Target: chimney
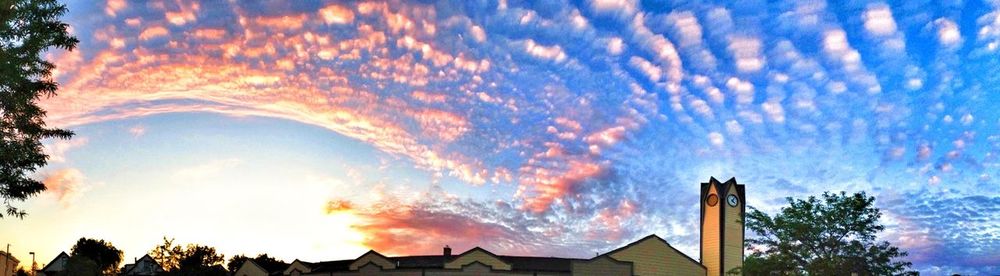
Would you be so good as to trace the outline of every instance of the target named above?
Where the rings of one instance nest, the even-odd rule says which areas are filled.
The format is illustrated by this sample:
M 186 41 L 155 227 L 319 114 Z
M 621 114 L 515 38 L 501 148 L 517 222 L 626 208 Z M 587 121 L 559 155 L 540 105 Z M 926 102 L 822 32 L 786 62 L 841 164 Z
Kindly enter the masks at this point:
M 443 249 L 443 255 L 446 257 L 450 257 L 452 254 L 452 250 L 447 244 Z

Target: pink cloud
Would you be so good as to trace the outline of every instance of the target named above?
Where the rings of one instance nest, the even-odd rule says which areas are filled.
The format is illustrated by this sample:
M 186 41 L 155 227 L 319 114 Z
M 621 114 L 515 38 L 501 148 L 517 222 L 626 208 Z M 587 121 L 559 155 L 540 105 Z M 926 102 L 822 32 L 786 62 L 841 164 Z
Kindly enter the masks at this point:
M 539 213 L 548 210 L 555 201 L 562 198 L 571 193 L 574 186 L 581 182 L 601 175 L 606 172 L 603 165 L 589 161 L 571 159 L 567 158 L 561 166 L 557 167 L 538 166 L 530 164 L 521 168 L 522 175 L 518 195 L 525 200 L 525 208 L 533 212 Z
M 126 8 L 127 4 L 125 0 L 107 0 L 105 8 L 105 12 L 107 15 L 114 16 L 118 13 L 117 12 L 125 8 Z
M 212 12 L 196 5 L 182 5 L 162 19 L 128 18 L 128 27 L 108 28 L 103 35 L 109 38 L 136 36 L 141 40 L 162 39 L 168 42 L 159 46 L 80 49 L 74 52 L 55 52 L 61 89 L 59 96 L 44 100 L 51 126 L 69 127 L 105 121 L 175 112 L 212 112 L 235 116 L 266 116 L 319 126 L 367 143 L 384 152 L 412 159 L 416 167 L 478 185 L 491 181 L 519 182 L 527 209 L 540 211 L 567 194 L 578 183 L 603 173 L 599 153 L 619 141 L 643 121 L 641 111 L 655 107 L 645 92 L 631 95 L 626 103 L 637 106 L 638 112 L 629 107 L 622 110 L 628 114 L 607 122 L 584 121 L 590 109 L 584 101 L 574 113 L 553 116 L 557 131 L 548 142 L 571 143 L 581 140 L 598 146 L 597 150 L 580 150 L 569 147 L 526 147 L 523 154 L 551 164 L 489 164 L 484 157 L 453 150 L 452 143 L 462 143 L 469 134 L 483 135 L 476 130 L 483 121 L 475 115 L 483 110 L 478 104 L 491 104 L 517 113 L 523 107 L 533 108 L 521 98 L 495 93 L 503 79 L 495 70 L 496 62 L 468 49 L 439 44 L 436 35 L 447 27 L 437 25 L 433 7 L 416 5 L 390 10 L 386 5 L 364 3 L 354 7 L 330 5 L 315 13 L 279 12 L 253 15 L 238 9 L 230 28 L 192 26 L 191 22 Z M 560 45 L 544 45 L 528 40 L 522 49 L 543 59 L 570 60 Z M 348 34 L 330 34 L 327 24 L 352 23 L 357 30 Z M 514 150 L 505 140 L 483 139 L 484 146 Z M 466 23 L 459 31 L 477 37 L 484 28 Z M 142 135 L 144 128 L 129 129 L 133 135 Z M 397 93 L 388 88 L 402 86 L 407 90 Z M 597 133 L 586 133 L 591 129 L 603 130 Z

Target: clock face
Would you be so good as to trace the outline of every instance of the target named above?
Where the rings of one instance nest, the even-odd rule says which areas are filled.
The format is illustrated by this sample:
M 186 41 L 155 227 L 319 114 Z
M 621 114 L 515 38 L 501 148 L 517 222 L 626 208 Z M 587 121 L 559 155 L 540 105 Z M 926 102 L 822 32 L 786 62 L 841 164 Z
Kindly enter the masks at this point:
M 739 202 L 739 201 L 736 195 L 730 195 L 727 197 L 727 201 L 729 205 L 735 207 Z
M 712 194 L 707 197 L 706 202 L 709 206 L 715 206 L 718 202 L 719 200 L 717 195 L 713 194 Z

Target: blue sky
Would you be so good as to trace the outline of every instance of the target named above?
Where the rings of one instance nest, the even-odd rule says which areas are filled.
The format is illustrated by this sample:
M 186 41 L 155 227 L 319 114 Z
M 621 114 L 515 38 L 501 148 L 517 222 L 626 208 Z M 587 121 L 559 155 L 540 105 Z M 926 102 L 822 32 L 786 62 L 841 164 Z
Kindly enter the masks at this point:
M 498 253 L 583 256 L 608 250 L 654 232 L 691 256 L 697 256 L 697 186 L 711 176 L 745 182 L 749 205 L 774 213 L 788 197 L 803 197 L 829 191 L 866 192 L 877 197 L 887 229 L 881 237 L 909 251 L 914 267 L 928 274 L 1000 273 L 999 175 L 1000 113 L 993 105 L 1000 101 L 1000 3 L 987 1 L 826 2 L 822 1 L 491 1 L 415 2 L 153 1 L 140 3 L 113 0 L 102 5 L 71 1 L 66 19 L 81 40 L 78 51 L 48 53 L 59 67 L 60 95 L 45 101 L 50 125 L 72 128 L 79 135 L 71 141 L 49 141 L 53 161 L 39 173 L 51 190 L 21 205 L 32 213 L 24 221 L 6 221 L 0 235 L 27 242 L 16 249 L 38 251 L 41 260 L 55 255 L 83 235 L 109 239 L 132 256 L 140 256 L 163 236 L 213 245 L 226 254 L 268 252 L 286 259 L 320 260 L 355 257 L 369 247 L 388 253 L 435 253 L 446 243 L 459 250 L 479 245 Z M 45 238 L 24 235 L 42 231 Z

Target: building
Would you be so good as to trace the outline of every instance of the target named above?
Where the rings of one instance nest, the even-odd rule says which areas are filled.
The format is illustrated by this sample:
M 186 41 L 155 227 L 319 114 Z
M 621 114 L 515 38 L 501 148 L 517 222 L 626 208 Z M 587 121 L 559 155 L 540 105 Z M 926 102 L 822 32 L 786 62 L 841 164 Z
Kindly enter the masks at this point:
M 252 259 L 248 259 L 231 275 L 238 276 L 259 276 L 282 275 L 284 271 L 288 268 L 289 264 L 280 262 L 278 263 L 258 263 Z
M 16 274 L 18 268 L 19 260 L 7 252 L 5 251 L 0 251 L 0 276 L 12 276 Z
M 700 229 L 701 236 L 699 261 L 678 251 L 665 240 L 655 235 L 651 235 L 614 250 L 588 259 L 497 255 L 487 250 L 477 247 L 453 256 L 450 248 L 445 247 L 440 255 L 408 256 L 389 257 L 374 251 L 369 251 L 355 259 L 320 262 L 309 262 L 295 260 L 282 271 L 281 275 L 297 276 L 316 275 L 462 276 L 466 275 L 555 276 L 583 275 L 592 276 L 633 275 L 651 276 L 656 275 L 699 275 L 720 276 L 741 267 L 743 263 L 744 226 L 742 222 L 745 214 L 745 200 L 744 186 L 736 183 L 735 177 L 723 183 L 711 177 L 708 183 L 701 183 L 700 212 L 701 216 Z M 245 276 L 267 274 L 249 274 Z
M 122 275 L 133 276 L 133 275 L 137 276 L 156 275 L 165 271 L 160 264 L 147 254 L 142 257 L 136 260 L 131 264 L 126 264 L 122 269 Z
M 40 270 L 36 274 L 40 276 L 49 276 L 56 275 L 60 272 L 65 271 L 68 262 L 70 258 L 66 252 L 62 252 L 58 255 L 51 261 Z

